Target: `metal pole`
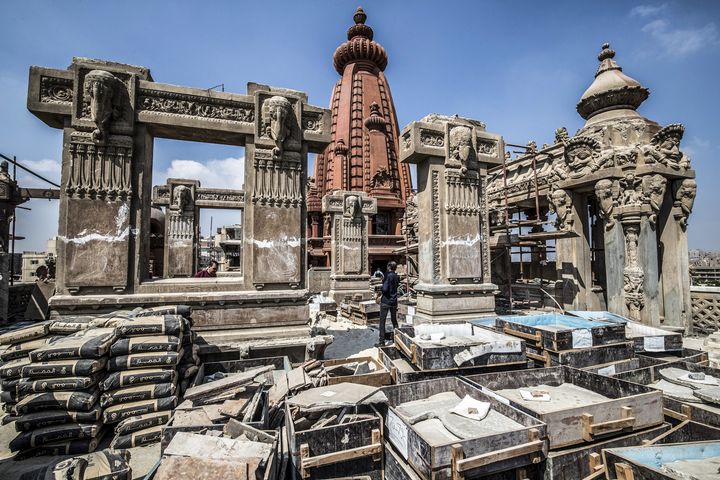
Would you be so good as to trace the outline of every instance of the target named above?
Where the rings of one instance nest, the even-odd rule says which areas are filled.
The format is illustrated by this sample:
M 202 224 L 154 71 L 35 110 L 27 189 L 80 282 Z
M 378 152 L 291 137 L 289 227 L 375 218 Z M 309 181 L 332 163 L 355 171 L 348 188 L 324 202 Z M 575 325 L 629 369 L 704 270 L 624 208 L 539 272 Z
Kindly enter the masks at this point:
M 503 174 L 505 214 L 506 247 L 506 261 L 509 305 L 509 313 L 512 313 L 512 305 L 513 301 L 512 288 L 512 269 L 511 252 L 510 239 L 509 216 L 507 186 L 507 180 L 506 159 L 504 154 L 503 157 Z
M 10 264 L 11 262 L 10 271 L 10 286 L 14 285 L 15 261 L 14 263 L 15 255 L 15 250 L 16 218 L 15 210 L 13 207 L 12 224 L 12 232 L 11 249 Z M 13 166 L 13 180 L 16 184 L 16 179 L 17 163 L 14 155 L 12 160 Z M 8 160 L 7 158 L 2 156 Z

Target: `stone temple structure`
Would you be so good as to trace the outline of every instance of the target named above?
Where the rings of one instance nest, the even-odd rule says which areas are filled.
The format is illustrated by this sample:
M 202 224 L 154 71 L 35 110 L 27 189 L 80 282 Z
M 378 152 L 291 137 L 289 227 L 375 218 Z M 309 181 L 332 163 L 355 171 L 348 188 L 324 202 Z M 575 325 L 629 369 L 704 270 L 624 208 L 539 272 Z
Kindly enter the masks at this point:
M 399 260 L 392 252 L 400 247 L 399 242 L 405 241 L 400 228 L 406 201 L 411 192 L 411 179 L 408 165 L 399 163 L 398 146 L 399 128 L 387 78 L 383 75 L 389 59 L 384 47 L 373 40 L 373 30 L 365 24 L 367 14 L 359 7 L 354 16 L 355 24 L 348 29 L 346 42 L 338 47 L 333 58 L 335 69 L 341 77 L 336 83 L 331 96 L 331 143 L 315 160 L 315 175 L 311 180 L 308 195 L 308 248 L 310 265 L 321 266 L 329 265 L 331 246 L 329 213 L 323 217 L 321 198 L 337 190 L 364 192 L 377 200 L 377 213 L 370 218 L 369 231 L 369 245 L 370 265 L 380 266 L 392 259 Z
M 598 57 L 600 63 L 593 81 L 577 104 L 577 111 L 587 122 L 572 138 L 564 128 L 557 129 L 555 143 L 537 150 L 532 144 L 525 155 L 490 171 L 489 200 L 494 220 L 495 244 L 506 247 L 517 258 L 520 249 L 530 250 L 529 271 L 518 274 L 515 260 L 511 270 L 503 260 L 493 265 L 496 277 L 555 278 L 555 283 L 550 292 L 565 309 L 609 310 L 652 325 L 686 328 L 691 314 L 688 260 L 687 227 L 697 188 L 689 158 L 679 149 L 685 128 L 680 124 L 660 125 L 635 111 L 649 95 L 648 89 L 624 73 L 615 60 L 615 52 L 605 43 Z M 544 262 L 554 271 L 537 272 Z

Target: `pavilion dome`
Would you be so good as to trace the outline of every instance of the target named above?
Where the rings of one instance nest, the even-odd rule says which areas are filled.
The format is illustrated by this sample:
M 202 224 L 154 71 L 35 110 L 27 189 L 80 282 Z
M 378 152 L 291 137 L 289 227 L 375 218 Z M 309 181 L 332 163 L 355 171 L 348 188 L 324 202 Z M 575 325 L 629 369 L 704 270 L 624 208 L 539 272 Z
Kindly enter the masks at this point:
M 345 66 L 351 63 L 367 63 L 373 65 L 383 72 L 386 67 L 388 60 L 388 56 L 384 48 L 378 43 L 373 41 L 374 32 L 371 27 L 364 25 L 367 17 L 361 6 L 358 8 L 353 17 L 355 24 L 349 28 L 347 34 L 348 40 L 337 48 L 333 56 L 334 66 L 337 72 L 342 76 Z
M 625 109 L 636 110 L 649 95 L 649 90 L 641 85 L 638 81 L 624 74 L 621 67 L 614 61 L 615 51 L 610 49 L 610 45 L 605 43 L 598 57 L 600 63 L 593 82 L 584 93 L 577 105 L 577 111 L 586 120 L 596 115 L 610 110 Z

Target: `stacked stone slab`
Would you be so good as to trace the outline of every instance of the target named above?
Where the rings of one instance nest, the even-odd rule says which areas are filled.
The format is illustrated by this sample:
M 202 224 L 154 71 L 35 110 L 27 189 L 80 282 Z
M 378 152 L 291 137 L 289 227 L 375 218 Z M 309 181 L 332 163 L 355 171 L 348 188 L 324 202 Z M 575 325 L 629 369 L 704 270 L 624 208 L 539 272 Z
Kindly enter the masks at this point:
M 45 344 L 31 351 L 15 365 L 6 365 L 2 373 L 6 379 L 18 378 L 14 388 L 17 402 L 6 409 L 12 415 L 18 435 L 10 442 L 10 449 L 15 452 L 32 450 L 36 453 L 86 453 L 94 450 L 103 435 L 102 410 L 98 402 L 99 396 L 98 382 L 104 377 L 108 351 L 115 338 L 115 330 L 111 328 L 86 328 L 66 336 L 51 337 Z M 44 325 L 49 334 L 51 325 Z
M 118 321 L 116 327 L 117 339 L 111 347 L 107 375 L 101 386 L 103 392 L 100 397 L 100 403 L 104 409 L 103 420 L 106 424 L 116 424 L 112 448 L 125 448 L 152 443 L 160 439 L 162 427 L 170 418 L 173 408 L 177 405 L 184 376 L 193 373 L 187 365 L 193 363 L 193 339 L 190 320 L 178 314 L 178 307 L 139 311 L 130 318 Z

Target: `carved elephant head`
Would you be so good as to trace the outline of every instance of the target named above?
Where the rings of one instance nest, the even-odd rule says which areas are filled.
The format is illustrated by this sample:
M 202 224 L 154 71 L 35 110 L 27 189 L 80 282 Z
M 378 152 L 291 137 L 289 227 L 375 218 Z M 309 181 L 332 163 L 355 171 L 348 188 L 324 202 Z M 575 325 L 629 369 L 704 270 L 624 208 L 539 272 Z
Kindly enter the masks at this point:
M 360 214 L 360 203 L 359 198 L 355 195 L 350 195 L 345 198 L 344 212 L 345 216 L 354 218 Z
M 468 169 L 476 169 L 474 164 L 475 156 L 472 139 L 473 132 L 471 128 L 463 125 L 452 127 L 449 132 L 449 146 L 450 164 L 447 166 L 458 167 L 465 173 Z
M 276 146 L 273 150 L 273 154 L 274 158 L 281 158 L 285 147 L 285 143 L 291 134 L 294 113 L 292 105 L 288 99 L 280 96 L 273 96 L 266 100 L 263 105 L 263 123 L 265 126 L 265 135 L 269 136 L 274 142 Z
M 96 127 L 91 136 L 95 142 L 102 143 L 106 141 L 109 133 L 110 122 L 122 116 L 121 93 L 121 89 L 125 87 L 122 82 L 110 72 L 99 70 L 92 70 L 85 75 L 83 87 L 85 99 L 90 101 L 90 118 L 95 123 Z

